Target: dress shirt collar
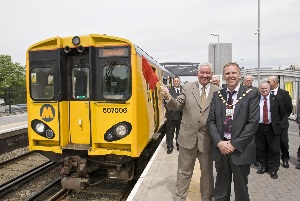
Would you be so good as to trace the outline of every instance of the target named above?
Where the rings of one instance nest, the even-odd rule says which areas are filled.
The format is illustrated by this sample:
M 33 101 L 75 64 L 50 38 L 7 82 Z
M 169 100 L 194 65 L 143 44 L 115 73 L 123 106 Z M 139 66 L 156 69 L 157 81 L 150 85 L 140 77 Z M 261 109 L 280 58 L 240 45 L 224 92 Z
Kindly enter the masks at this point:
M 236 94 L 238 93 L 240 86 L 239 84 L 234 90 L 234 91 L 238 92 Z M 226 87 L 226 92 L 230 92 L 231 91 L 227 88 Z
M 210 83 L 208 83 L 205 87 L 206 92 L 207 94 L 210 89 Z M 198 81 L 199 87 L 199 91 L 201 92 L 203 87 Z
M 270 99 L 270 92 L 266 97 L 269 102 Z M 264 99 L 264 96 L 261 95 L 261 101 L 265 100 Z

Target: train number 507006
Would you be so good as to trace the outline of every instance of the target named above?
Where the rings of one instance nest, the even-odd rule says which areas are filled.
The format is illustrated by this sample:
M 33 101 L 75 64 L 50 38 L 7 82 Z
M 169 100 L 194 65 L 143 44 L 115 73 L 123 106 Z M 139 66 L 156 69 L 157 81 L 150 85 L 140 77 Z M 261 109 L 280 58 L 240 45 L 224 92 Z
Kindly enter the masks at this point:
M 127 108 L 103 108 L 103 113 L 127 113 Z

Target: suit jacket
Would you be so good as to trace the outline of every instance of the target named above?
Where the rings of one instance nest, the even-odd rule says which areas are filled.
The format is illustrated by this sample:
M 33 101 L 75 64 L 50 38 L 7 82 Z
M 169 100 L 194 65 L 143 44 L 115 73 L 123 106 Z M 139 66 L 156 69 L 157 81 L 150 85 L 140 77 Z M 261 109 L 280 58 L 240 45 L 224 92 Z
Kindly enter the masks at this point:
M 182 111 L 180 109 L 176 110 L 171 110 L 167 108 L 166 107 L 166 112 L 165 117 L 169 120 L 181 120 L 182 116 Z M 175 87 L 173 87 L 169 89 L 169 92 L 172 97 L 175 98 L 178 96 L 176 92 Z M 182 88 L 180 85 L 180 93 L 182 92 Z
M 180 128 L 178 139 L 177 141 L 179 145 L 187 149 L 192 149 L 195 145 L 198 139 L 198 151 L 205 153 L 211 153 L 211 140 L 208 131 L 206 122 L 210 107 L 210 103 L 212 98 L 213 93 L 219 89 L 217 86 L 210 84 L 210 89 L 206 101 L 206 106 L 203 108 L 201 108 L 199 85 L 198 81 L 183 85 L 182 92 L 176 99 L 172 98 L 166 105 L 169 109 L 181 109 L 183 113 Z
M 241 98 L 235 105 L 234 109 L 232 129 L 231 140 L 231 144 L 235 147 L 235 151 L 229 155 L 235 165 L 243 165 L 255 163 L 256 159 L 255 134 L 259 124 L 259 97 L 257 91 L 253 90 L 249 90 L 244 86 L 240 86 L 237 96 L 237 100 Z M 212 140 L 213 146 L 213 160 L 217 162 L 221 159 L 222 155 L 217 145 L 220 141 L 224 140 L 224 124 L 226 108 L 226 105 L 222 99 L 227 100 L 227 94 L 226 89 L 221 89 L 220 93 L 216 92 L 214 93 L 210 108 L 210 112 L 207 121 L 210 135 Z
M 282 120 L 281 127 L 284 128 L 288 128 L 289 126 L 288 118 L 290 115 L 293 109 L 292 100 L 289 94 L 289 92 L 280 88 L 279 87 L 276 95 L 277 96 L 282 99 L 283 103 L 284 101 L 286 111 L 286 115 Z
M 284 102 L 279 98 L 272 94 L 270 94 L 270 102 L 271 118 L 273 130 L 274 134 L 277 135 L 281 134 L 281 123 L 282 119 L 286 116 L 286 112 Z

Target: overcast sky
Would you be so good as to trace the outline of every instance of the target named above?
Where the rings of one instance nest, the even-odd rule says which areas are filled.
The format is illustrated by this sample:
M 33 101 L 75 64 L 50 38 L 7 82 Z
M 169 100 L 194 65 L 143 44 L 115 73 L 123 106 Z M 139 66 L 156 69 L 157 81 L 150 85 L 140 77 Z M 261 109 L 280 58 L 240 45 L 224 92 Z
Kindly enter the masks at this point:
M 147 0 L 80 0 L 53 0 L 49 1 L 35 0 L 7 0 L 1 2 L 1 10 L 0 14 L 1 24 L 0 39 L 0 54 L 6 54 L 11 55 L 13 61 L 25 65 L 27 47 L 31 45 L 45 39 L 57 36 L 69 36 L 93 34 L 104 34 L 125 38 L 137 45 L 159 62 L 203 62 L 208 61 L 208 43 L 217 43 L 218 38 L 211 36 L 211 32 L 219 34 L 220 43 L 232 43 L 233 60 L 248 68 L 257 67 L 258 55 L 258 36 L 254 34 L 258 27 L 258 0 Z M 300 65 L 300 0 L 260 0 L 260 38 L 261 66 L 279 66 Z

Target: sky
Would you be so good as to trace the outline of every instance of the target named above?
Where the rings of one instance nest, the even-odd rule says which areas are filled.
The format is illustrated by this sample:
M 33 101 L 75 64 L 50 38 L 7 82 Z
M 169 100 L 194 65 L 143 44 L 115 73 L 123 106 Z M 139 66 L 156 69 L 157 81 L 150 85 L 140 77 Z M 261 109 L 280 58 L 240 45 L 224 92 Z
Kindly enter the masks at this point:
M 10 0 L 1 2 L 1 10 L 0 14 L 1 24 L 0 39 L 0 54 L 10 55 L 13 62 L 17 62 L 22 65 L 26 65 L 26 51 L 32 45 L 42 40 L 58 36 L 62 37 L 93 34 L 105 34 L 128 39 L 140 47 L 159 62 L 208 62 L 208 44 L 218 42 L 218 37 L 211 36 L 211 33 L 219 34 L 219 43 L 232 43 L 232 60 L 247 68 L 255 68 L 258 64 L 258 49 L 260 49 L 260 67 L 300 65 L 300 28 L 299 24 L 300 16 L 300 0 L 185 0 L 151 0 L 146 1 L 142 0 L 53 0 L 49 1 L 33 0 Z M 258 28 L 258 8 L 260 8 L 260 43 L 258 43 L 258 37 L 256 33 Z

